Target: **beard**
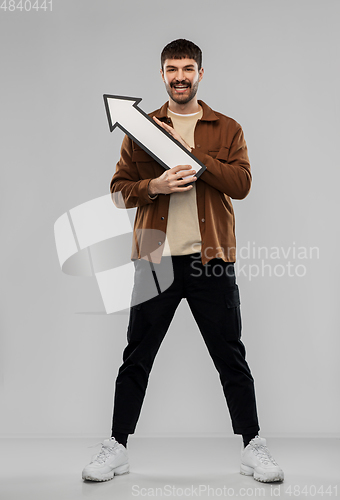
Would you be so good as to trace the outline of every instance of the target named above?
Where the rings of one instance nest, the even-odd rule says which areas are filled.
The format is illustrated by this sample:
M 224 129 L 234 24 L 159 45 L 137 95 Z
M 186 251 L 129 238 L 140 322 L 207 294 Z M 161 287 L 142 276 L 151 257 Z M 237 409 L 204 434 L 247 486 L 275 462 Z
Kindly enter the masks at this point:
M 191 101 L 195 96 L 197 94 L 199 81 L 197 80 L 192 86 L 190 82 L 184 81 L 179 82 L 179 81 L 172 82 L 169 86 L 169 84 L 165 84 L 167 93 L 172 100 L 178 104 L 185 104 Z M 184 84 L 188 85 L 189 91 L 189 93 L 181 94 L 176 92 L 174 88 L 174 86 L 180 84 Z

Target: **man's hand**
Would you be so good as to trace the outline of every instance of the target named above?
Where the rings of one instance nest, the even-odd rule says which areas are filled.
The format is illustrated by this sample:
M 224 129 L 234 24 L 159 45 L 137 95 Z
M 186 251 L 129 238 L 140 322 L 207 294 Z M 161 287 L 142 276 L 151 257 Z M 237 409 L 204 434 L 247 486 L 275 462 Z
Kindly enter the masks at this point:
M 191 148 L 184 140 L 175 130 L 174 128 L 163 122 L 159 120 L 154 116 L 153 118 L 155 122 L 159 125 L 166 131 L 176 140 L 181 144 L 190 152 L 191 152 Z
M 150 196 L 154 196 L 157 194 L 170 194 L 176 192 L 185 192 L 190 190 L 194 187 L 191 185 L 185 187 L 185 185 L 194 181 L 197 179 L 194 175 L 197 172 L 189 165 L 178 165 L 168 170 L 165 170 L 161 176 L 157 178 L 151 180 L 148 187 L 148 192 Z M 183 175 L 185 177 L 183 180 Z

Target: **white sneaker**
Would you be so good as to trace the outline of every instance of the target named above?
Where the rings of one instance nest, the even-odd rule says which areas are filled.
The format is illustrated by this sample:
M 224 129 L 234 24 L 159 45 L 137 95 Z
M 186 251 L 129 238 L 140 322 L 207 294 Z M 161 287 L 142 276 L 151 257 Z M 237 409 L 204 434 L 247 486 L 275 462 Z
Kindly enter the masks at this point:
M 271 455 L 266 445 L 266 440 L 258 436 L 255 436 L 244 449 L 241 454 L 241 462 L 240 473 L 246 475 L 253 475 L 254 479 L 261 482 L 284 481 L 284 474 L 282 470 Z
M 102 444 L 102 448 L 100 452 L 92 458 L 91 462 L 82 470 L 82 477 L 84 480 L 97 481 L 105 481 L 113 479 L 114 475 L 121 475 L 129 472 L 128 454 L 126 449 L 123 445 L 118 443 L 114 438 L 106 439 Z

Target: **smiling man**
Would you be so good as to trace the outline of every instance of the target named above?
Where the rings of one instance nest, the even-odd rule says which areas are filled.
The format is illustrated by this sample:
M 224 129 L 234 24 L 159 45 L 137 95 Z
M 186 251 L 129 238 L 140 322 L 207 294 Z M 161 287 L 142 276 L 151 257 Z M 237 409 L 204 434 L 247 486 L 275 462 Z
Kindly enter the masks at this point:
M 172 101 L 170 107 L 174 111 L 181 112 L 187 114 L 198 111 L 199 107 L 197 99 L 194 99 L 197 93 L 199 82 L 202 80 L 204 71 L 201 66 L 198 70 L 198 65 L 196 61 L 185 58 L 180 60 L 176 59 L 165 60 L 161 72 L 162 77 L 167 91 Z
M 111 193 L 121 193 L 126 207 L 137 207 L 135 232 L 153 228 L 166 236 L 161 244 L 162 256 L 154 265 L 156 277 L 161 275 L 166 261 L 171 260 L 174 276 L 173 283 L 166 290 L 131 307 L 127 336 L 128 342 L 123 354 L 123 363 L 117 375 L 111 438 L 104 441 L 100 452 L 83 471 L 83 479 L 95 481 L 104 481 L 129 471 L 128 457 L 126 448 L 128 435 L 134 433 L 143 403 L 149 377 L 155 357 L 181 299 L 186 298 L 220 378 L 234 432 L 243 438 L 240 472 L 262 482 L 283 481 L 283 472 L 271 455 L 266 445 L 266 440 L 258 435 L 259 430 L 253 377 L 246 361 L 245 347 L 241 340 L 240 298 L 234 267 L 236 257 L 235 222 L 231 198 L 242 199 L 248 195 L 251 183 L 250 167 L 246 144 L 241 126 L 234 120 L 212 109 L 197 97 L 198 86 L 204 75 L 201 50 L 192 42 L 181 39 L 172 42 L 163 49 L 161 56 L 161 74 L 169 99 L 161 108 L 150 114 L 158 125 L 162 127 L 207 167 L 198 180 L 191 165 L 178 165 L 166 171 L 125 135 L 121 150 L 121 156 L 110 186 Z M 133 249 L 132 256 L 136 268 L 134 294 L 143 294 L 150 266 L 140 245 Z

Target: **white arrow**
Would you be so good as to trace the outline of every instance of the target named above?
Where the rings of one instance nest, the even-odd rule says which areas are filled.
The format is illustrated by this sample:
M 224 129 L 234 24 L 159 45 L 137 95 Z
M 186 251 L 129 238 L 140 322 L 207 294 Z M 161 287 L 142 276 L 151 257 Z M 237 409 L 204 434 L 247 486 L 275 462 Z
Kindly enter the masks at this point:
M 137 106 L 142 99 L 123 96 L 108 95 L 104 94 L 104 99 L 107 116 L 109 122 L 110 132 L 118 127 L 164 168 L 167 169 L 180 165 L 191 165 L 196 172 L 195 176 L 199 177 L 206 168 L 199 160 L 162 128 L 158 125 L 142 110 Z

